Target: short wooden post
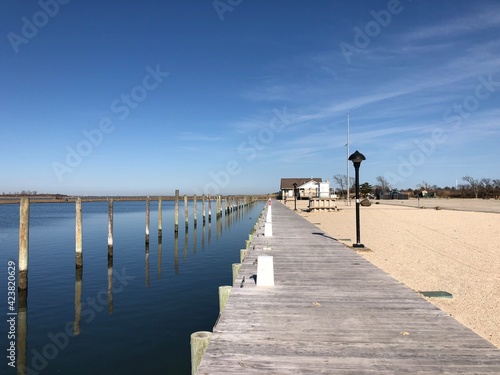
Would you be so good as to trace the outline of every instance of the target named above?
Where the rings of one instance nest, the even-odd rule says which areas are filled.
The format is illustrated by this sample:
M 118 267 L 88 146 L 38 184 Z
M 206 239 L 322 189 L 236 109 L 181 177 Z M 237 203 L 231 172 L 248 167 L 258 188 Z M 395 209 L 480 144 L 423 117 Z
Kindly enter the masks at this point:
M 177 233 L 178 233 L 178 227 L 179 209 L 179 190 L 175 190 L 175 200 L 174 219 L 174 232 Z
M 222 199 L 221 195 L 218 195 L 217 198 L 217 217 L 222 217 Z
M 206 331 L 199 331 L 192 334 L 190 338 L 191 356 L 191 374 L 196 375 L 198 368 L 212 337 L 212 332 Z
M 28 284 L 28 264 L 29 242 L 29 210 L 30 202 L 28 197 L 22 197 L 20 201 L 20 217 L 19 240 L 19 256 L 18 269 L 19 273 L 18 286 L 18 290 L 27 290 Z
M 197 226 L 197 198 L 196 193 L 193 197 L 193 223 L 195 229 Z
M 240 262 L 243 262 L 245 260 L 248 250 L 246 249 L 240 249 Z
M 149 244 L 150 225 L 150 198 L 149 195 L 146 199 L 146 219 L 145 238 L 145 243 L 148 244 Z
M 205 195 L 202 195 L 202 219 L 203 225 L 204 225 L 206 221 L 206 217 L 205 202 Z
M 238 275 L 242 265 L 241 263 L 233 263 L 232 266 L 233 286 Z
M 76 201 L 76 267 L 78 268 L 83 266 L 82 242 L 82 205 L 81 198 L 77 198 Z
M 108 257 L 113 257 L 113 199 L 109 197 L 108 202 Z
M 219 292 L 219 313 L 221 313 L 224 309 L 226 303 L 228 299 L 232 289 L 232 286 L 219 286 L 218 290 Z
M 158 197 L 158 237 L 159 243 L 161 243 L 162 235 L 162 198 L 160 197 Z
M 185 226 L 186 230 L 188 227 L 188 223 L 189 219 L 188 214 L 188 199 L 187 195 L 184 195 L 184 208 Z

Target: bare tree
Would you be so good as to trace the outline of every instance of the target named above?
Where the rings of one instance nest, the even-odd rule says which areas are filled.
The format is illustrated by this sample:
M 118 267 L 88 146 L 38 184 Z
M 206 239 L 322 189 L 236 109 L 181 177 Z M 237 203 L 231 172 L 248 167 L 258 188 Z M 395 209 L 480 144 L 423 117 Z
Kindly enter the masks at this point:
M 461 179 L 469 183 L 470 187 L 473 191 L 476 199 L 477 197 L 478 199 L 479 190 L 481 186 L 481 181 L 470 176 L 465 176 Z
M 481 180 L 481 184 L 484 191 L 483 197 L 485 198 L 489 198 L 489 193 L 493 186 L 490 178 L 482 178 Z
M 426 182 L 427 181 L 422 181 L 422 183 L 417 185 L 417 188 L 421 189 L 419 190 L 424 190 L 428 191 L 431 190 L 431 185 Z
M 391 186 L 387 179 L 382 176 L 379 176 L 375 178 L 378 183 L 378 186 L 382 192 L 383 194 L 391 190 Z
M 340 186 L 341 196 L 341 198 L 343 198 L 344 190 L 347 190 L 347 175 L 342 175 L 338 174 L 333 176 L 333 180 Z

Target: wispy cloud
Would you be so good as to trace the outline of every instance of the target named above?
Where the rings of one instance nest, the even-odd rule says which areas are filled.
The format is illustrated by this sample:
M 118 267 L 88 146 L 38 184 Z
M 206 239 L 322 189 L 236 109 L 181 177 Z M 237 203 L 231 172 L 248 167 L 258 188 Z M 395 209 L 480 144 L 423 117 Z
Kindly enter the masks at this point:
M 439 40 L 445 37 L 451 37 L 455 38 L 474 32 L 478 30 L 482 30 L 493 27 L 500 27 L 500 7 L 494 5 L 489 9 L 474 13 L 467 16 L 454 19 L 447 22 L 440 20 L 439 24 L 423 26 L 405 35 L 403 39 L 406 43 L 425 41 L 427 42 L 431 39 L 437 38 Z
M 202 142 L 210 142 L 221 141 L 225 139 L 221 136 L 217 135 L 217 136 L 208 135 L 199 133 L 191 132 L 180 132 L 182 133 L 178 133 L 175 137 L 176 139 L 181 141 Z

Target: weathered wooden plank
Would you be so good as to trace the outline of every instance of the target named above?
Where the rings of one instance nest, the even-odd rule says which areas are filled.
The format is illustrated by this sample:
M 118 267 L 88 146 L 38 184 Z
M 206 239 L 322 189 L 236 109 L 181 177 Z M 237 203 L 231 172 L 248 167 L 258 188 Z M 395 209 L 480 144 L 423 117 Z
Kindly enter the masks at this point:
M 416 292 L 409 289 L 349 249 L 285 207 L 273 202 L 273 237 L 263 237 L 263 220 L 261 216 L 229 298 L 214 330 L 211 342 L 199 367 L 198 374 L 362 374 L 367 373 L 374 374 L 500 374 L 500 350 L 431 304 Z M 256 261 L 259 255 L 272 255 L 274 260 L 275 287 L 257 287 L 253 278 L 257 272 Z

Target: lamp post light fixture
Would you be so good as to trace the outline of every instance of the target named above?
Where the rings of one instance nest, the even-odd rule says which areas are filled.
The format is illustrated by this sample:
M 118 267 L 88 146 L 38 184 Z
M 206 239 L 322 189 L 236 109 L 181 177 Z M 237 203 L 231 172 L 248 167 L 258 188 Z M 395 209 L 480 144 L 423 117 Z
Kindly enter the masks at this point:
M 355 248 L 364 248 L 364 245 L 360 243 L 360 224 L 359 209 L 360 205 L 359 192 L 359 168 L 363 160 L 366 160 L 365 156 L 356 150 L 354 153 L 349 156 L 348 160 L 352 160 L 355 170 L 355 183 L 356 187 L 355 191 L 356 195 L 356 243 L 352 245 Z

